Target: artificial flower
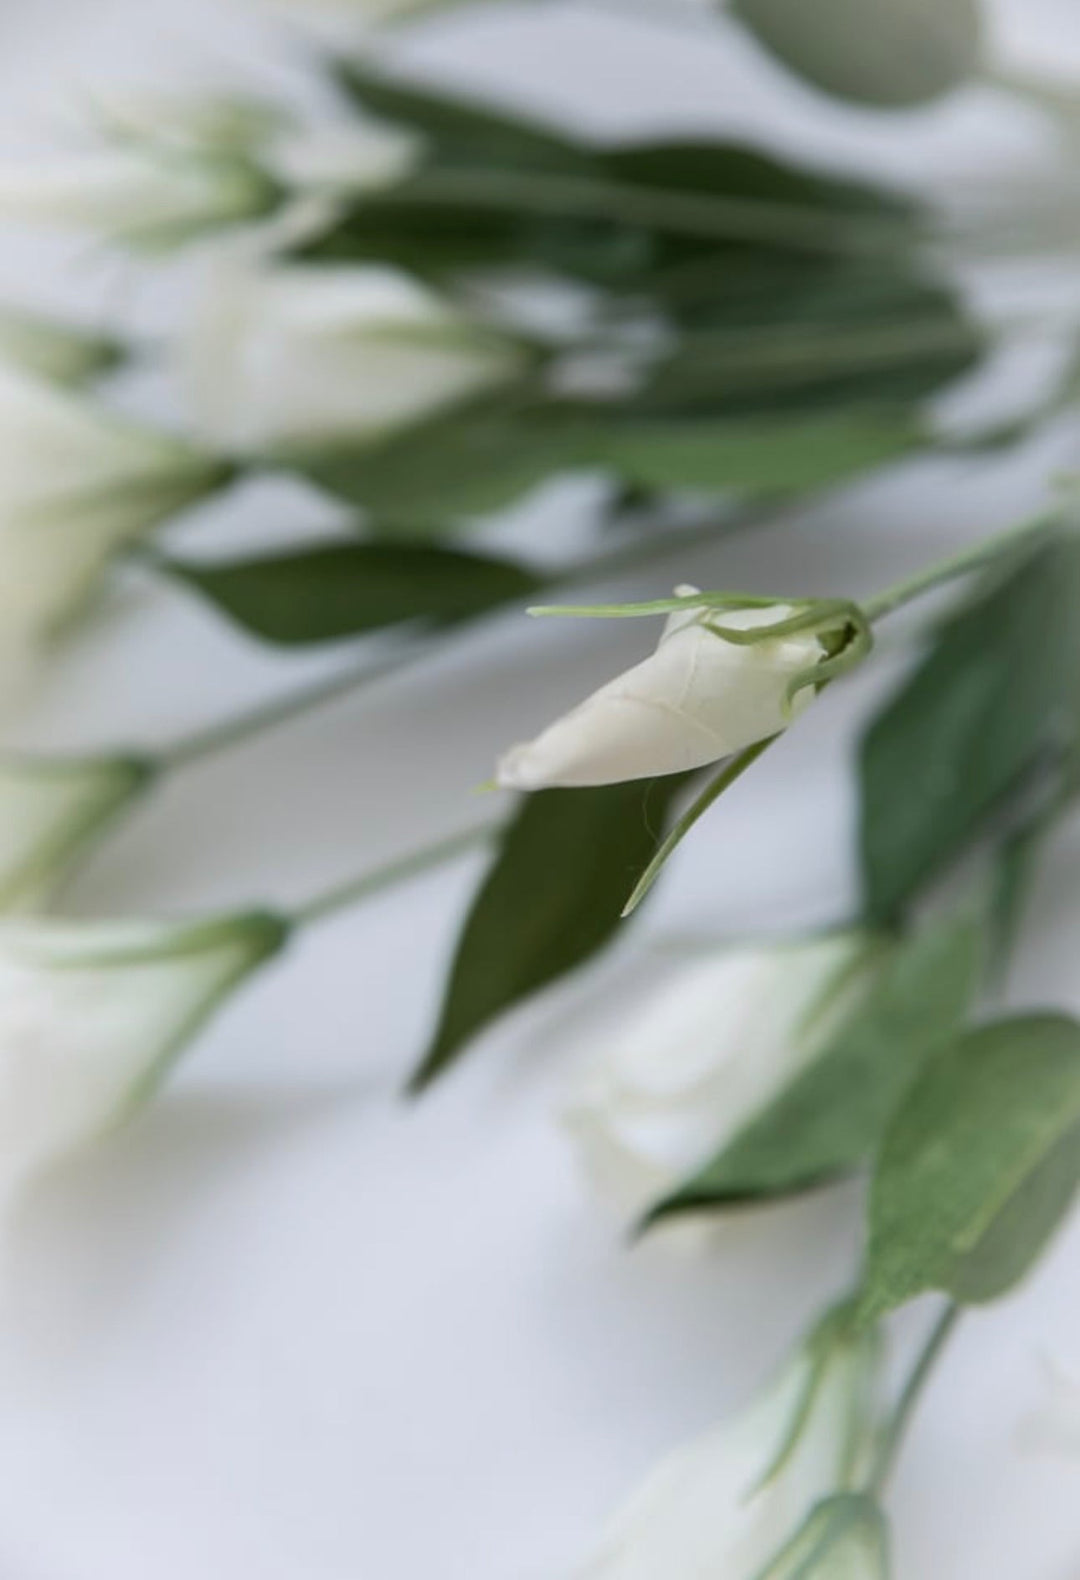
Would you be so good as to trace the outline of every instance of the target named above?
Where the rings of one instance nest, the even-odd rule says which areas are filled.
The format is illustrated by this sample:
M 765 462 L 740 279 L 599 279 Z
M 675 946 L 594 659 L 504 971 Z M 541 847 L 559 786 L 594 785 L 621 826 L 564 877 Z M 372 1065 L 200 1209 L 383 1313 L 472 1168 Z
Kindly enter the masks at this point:
M 496 781 L 504 788 L 532 791 L 555 786 L 584 787 L 683 772 L 708 765 L 785 730 L 793 713 L 809 701 L 813 688 L 805 687 L 791 700 L 791 685 L 825 660 L 827 653 L 818 634 L 811 630 L 745 644 L 727 639 L 724 630 L 766 632 L 798 612 L 786 603 L 720 610 L 691 602 L 697 588 L 683 587 L 676 592 L 687 599 L 687 608 L 671 613 L 654 654 L 605 685 L 530 742 L 511 748 L 498 763 Z
M 73 861 L 145 787 L 150 771 L 148 764 L 134 758 L 96 757 L 67 760 L 10 756 L 0 757 L 0 910 L 9 911 L 40 902 L 69 872 Z
M 871 982 L 878 951 L 867 934 L 844 932 L 790 944 L 726 948 L 672 960 L 659 986 L 644 997 L 621 1005 L 573 1093 L 565 1118 L 591 1179 L 634 1216 L 678 1185 L 729 1142 L 814 1060 L 852 1012 Z
M 6 642 L 32 646 L 75 612 L 111 554 L 150 527 L 218 487 L 228 473 L 220 461 L 188 443 L 119 418 L 89 400 L 11 368 L 0 367 L 0 632 Z
M 8 1200 L 30 1181 L 125 1118 L 151 1095 L 177 1056 L 223 999 L 282 943 L 285 928 L 272 917 L 252 913 L 196 923 L 13 921 L 0 924 L 0 1193 Z
M 469 322 L 451 306 L 403 273 L 384 267 L 292 266 L 231 257 L 210 281 L 184 356 L 191 402 L 203 430 L 219 444 L 245 452 L 314 448 L 378 439 L 451 403 L 474 395 L 510 377 L 520 365 L 522 352 L 510 340 Z
M 872 1424 L 871 1393 L 877 1352 L 873 1339 L 854 1340 L 837 1330 L 821 1332 L 810 1339 L 748 1410 L 668 1457 L 614 1520 L 591 1561 L 580 1572 L 580 1580 L 759 1580 L 774 1572 L 770 1566 L 820 1501 L 845 1488 L 867 1448 Z

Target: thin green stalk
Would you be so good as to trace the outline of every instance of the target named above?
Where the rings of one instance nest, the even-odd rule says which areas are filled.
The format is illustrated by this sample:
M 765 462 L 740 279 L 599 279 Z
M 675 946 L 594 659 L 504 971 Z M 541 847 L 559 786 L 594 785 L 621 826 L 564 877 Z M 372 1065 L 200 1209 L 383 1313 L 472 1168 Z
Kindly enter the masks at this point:
M 155 767 L 164 771 L 188 767 L 258 736 L 350 694 L 398 674 L 455 642 L 464 623 L 415 643 L 404 651 L 374 664 L 366 660 L 358 666 L 200 730 L 164 748 L 155 759 Z M 551 588 L 568 587 L 637 569 L 682 549 L 715 540 L 719 535 L 745 527 L 754 516 L 740 515 L 725 523 L 697 523 L 688 528 L 656 533 L 645 540 L 602 551 L 552 575 L 548 583 Z
M 909 1376 L 896 1406 L 883 1431 L 866 1490 L 875 1496 L 880 1494 L 894 1466 L 913 1415 L 936 1365 L 962 1314 L 962 1307 L 950 1302 L 935 1324 Z
M 503 820 L 493 820 L 454 835 L 385 865 L 353 876 L 302 903 L 289 913 L 288 919 L 293 927 L 304 927 L 329 917 L 385 890 L 453 860 L 460 855 L 490 841 L 500 830 Z
M 756 762 L 763 753 L 778 737 L 774 735 L 753 745 L 727 760 L 721 770 L 678 821 L 661 845 L 635 887 L 622 912 L 623 919 L 628 917 L 641 903 L 653 887 L 663 867 L 676 848 L 721 795 Z
M 1061 526 L 1060 511 L 1053 511 L 1025 520 L 986 540 L 943 560 L 934 563 L 862 603 L 863 612 L 870 621 L 877 621 L 914 601 L 928 592 L 1001 559 L 1029 540 Z
M 809 253 L 845 256 L 866 251 L 893 253 L 900 239 L 910 237 L 909 227 L 821 213 L 807 207 L 721 197 L 628 183 L 521 169 L 508 172 L 474 169 L 459 171 L 430 171 L 415 178 L 400 190 L 379 194 L 383 205 L 424 203 L 454 208 L 460 206 L 565 217 L 569 216 L 602 219 L 715 240 L 766 243 Z

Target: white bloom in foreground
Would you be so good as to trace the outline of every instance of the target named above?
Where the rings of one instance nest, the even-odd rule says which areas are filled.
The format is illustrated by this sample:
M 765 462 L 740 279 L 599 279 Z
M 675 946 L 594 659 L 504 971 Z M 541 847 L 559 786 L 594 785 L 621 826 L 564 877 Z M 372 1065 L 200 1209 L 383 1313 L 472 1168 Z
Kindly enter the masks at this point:
M 145 146 L 149 144 L 203 154 L 246 154 L 279 134 L 292 123 L 292 114 L 275 100 L 242 93 L 174 90 L 112 91 L 94 105 L 101 130 L 111 140 Z
M 67 391 L 13 369 L 0 367 L 0 631 L 4 639 L 32 646 L 75 611 L 111 553 L 175 511 L 208 493 L 224 479 L 221 463 L 182 441 L 136 426 Z
M 328 193 L 342 196 L 382 190 L 399 182 L 415 167 L 424 147 L 423 139 L 412 133 L 371 119 L 355 119 L 298 126 L 282 133 L 264 149 L 265 165 L 286 185 L 306 193 Z
M 282 926 L 270 917 L 253 914 L 194 924 L 144 923 L 72 923 L 44 920 L 0 924 L 0 1194 L 9 1199 L 23 1185 L 123 1119 L 151 1095 L 175 1059 L 220 1002 L 283 941 Z
M 662 984 L 641 1002 L 625 1003 L 571 1098 L 565 1117 L 591 1179 L 634 1216 L 676 1187 L 722 1149 L 822 1052 L 826 1043 L 850 1015 L 872 979 L 871 962 L 876 952 L 866 935 L 846 932 L 789 945 L 740 947 L 673 961 Z
M 119 344 L 112 338 L 18 309 L 0 307 L 0 363 L 61 384 L 77 385 L 103 373 L 115 364 L 121 354 Z
M 279 195 L 270 180 L 247 161 L 144 146 L 107 146 L 31 163 L 10 159 L 0 162 L 0 220 L 96 231 L 106 240 L 151 251 L 168 249 L 199 234 L 263 216 L 277 203 Z
M 867 1442 L 867 1396 L 875 1358 L 872 1345 L 835 1341 L 823 1360 L 811 1341 L 745 1413 L 667 1458 L 613 1522 L 592 1561 L 579 1572 L 578 1580 L 759 1580 L 774 1573 L 770 1565 L 822 1499 L 842 1490 Z
M 149 768 L 135 759 L 110 757 L 65 760 L 9 757 L 0 759 L 0 910 L 10 911 L 40 902 L 69 872 L 75 859 L 142 790 L 148 780 Z
M 374 440 L 441 407 L 476 394 L 514 374 L 522 354 L 512 342 L 468 322 L 442 300 L 402 273 L 381 267 L 291 267 L 231 259 L 210 283 L 186 350 L 186 376 L 192 404 L 204 430 L 222 445 L 250 452 Z
M 827 656 L 817 636 L 807 632 L 745 645 L 726 640 L 714 627 L 723 626 L 742 631 L 768 627 L 788 619 L 797 611 L 785 604 L 720 611 L 691 603 L 686 609 L 671 614 L 654 654 L 601 688 L 530 742 L 513 748 L 498 763 L 496 778 L 501 787 L 529 791 L 558 786 L 584 787 L 671 774 L 706 766 L 782 731 L 791 720 L 786 696 L 791 682 Z M 808 687 L 795 698 L 794 711 L 807 704 L 812 694 Z M 688 597 L 698 589 L 679 588 L 678 595 Z

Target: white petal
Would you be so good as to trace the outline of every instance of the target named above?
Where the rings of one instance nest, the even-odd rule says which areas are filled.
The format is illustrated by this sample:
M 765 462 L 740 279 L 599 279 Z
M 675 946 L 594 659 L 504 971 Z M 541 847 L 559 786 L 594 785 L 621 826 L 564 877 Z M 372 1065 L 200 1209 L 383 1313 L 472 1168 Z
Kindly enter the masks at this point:
M 851 1401 L 866 1357 L 847 1351 L 832 1361 L 796 1447 L 777 1474 L 762 1486 L 761 1481 L 783 1448 L 806 1392 L 812 1362 L 804 1351 L 749 1411 L 667 1458 L 615 1520 L 593 1561 L 581 1572 L 581 1580 L 754 1580 L 820 1498 L 839 1488 L 851 1427 Z
M 183 356 L 183 371 L 197 422 L 215 440 L 248 451 L 373 439 L 509 377 L 519 365 L 518 349 L 499 337 L 474 330 L 431 293 L 401 273 L 389 269 L 277 267 L 237 256 L 227 261 L 210 282 Z
M 673 964 L 659 988 L 620 1004 L 606 1037 L 602 1027 L 591 1034 L 599 1044 L 569 1102 L 566 1117 L 589 1175 L 631 1215 L 639 1212 L 698 1168 L 737 1134 L 813 1061 L 868 988 L 874 956 L 862 934 L 839 934 L 794 945 L 725 950 Z
M 790 681 L 822 659 L 822 649 L 815 635 L 798 635 L 745 646 L 728 642 L 704 625 L 705 611 L 695 616 L 678 614 L 650 657 L 604 686 L 528 744 L 512 748 L 497 765 L 497 781 L 503 787 L 530 791 L 553 786 L 583 787 L 676 773 L 706 766 L 783 730 L 789 722 L 784 703 Z M 778 623 L 792 613 L 788 606 L 774 605 L 764 610 L 739 610 L 711 616 L 726 625 L 742 629 Z M 799 701 L 805 706 L 810 694 L 804 691 Z
M 265 923 L 238 917 L 213 925 L 10 923 L 0 926 L 0 1179 L 8 1193 L 114 1123 L 154 1085 L 168 1063 L 223 993 L 257 964 L 274 942 Z

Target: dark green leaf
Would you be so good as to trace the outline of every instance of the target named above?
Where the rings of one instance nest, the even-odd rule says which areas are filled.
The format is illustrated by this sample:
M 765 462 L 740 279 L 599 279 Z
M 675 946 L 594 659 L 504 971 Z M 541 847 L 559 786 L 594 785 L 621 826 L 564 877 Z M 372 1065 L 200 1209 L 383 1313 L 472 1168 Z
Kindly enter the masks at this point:
M 516 403 L 511 394 L 463 406 L 414 426 L 378 446 L 305 458 L 304 469 L 316 482 L 369 512 L 384 532 L 387 521 L 404 530 L 427 531 L 450 528 L 469 518 L 492 513 L 508 505 L 551 476 L 579 465 L 582 436 L 578 419 L 548 405 Z
M 626 896 L 660 842 L 676 797 L 686 787 L 688 775 L 677 775 L 657 780 L 585 789 L 544 791 L 526 798 L 509 829 L 495 863 L 478 892 L 462 932 L 435 1035 L 411 1083 L 419 1091 L 449 1067 L 483 1028 L 531 995 L 579 966 L 608 944 L 617 930 Z
M 717 1209 L 809 1189 L 856 1169 L 870 1158 L 891 1118 L 927 1061 L 951 1043 L 963 1022 L 976 989 L 982 952 L 980 928 L 970 922 L 938 926 L 902 945 L 886 962 L 863 1003 L 808 1068 L 694 1177 L 650 1212 L 649 1222 L 688 1212 Z
M 964 852 L 1011 793 L 1023 786 L 1044 764 L 1058 762 L 1076 734 L 1080 692 L 1080 541 L 1068 537 L 1047 543 L 1004 576 L 997 576 L 941 630 L 927 658 L 870 727 L 861 746 L 861 846 L 867 914 L 885 921 L 901 912 L 923 885 L 937 877 Z
M 870 1239 L 861 1313 L 868 1323 L 927 1290 L 941 1290 L 960 1300 L 988 1300 L 1003 1294 L 1028 1270 L 1072 1199 L 1080 1169 L 1076 1135 L 1080 1119 L 1080 1025 L 1064 1016 L 1032 1015 L 1003 1021 L 966 1035 L 945 1054 L 929 1063 L 890 1127 L 880 1153 L 870 1202 Z
M 979 0 L 811 0 L 732 0 L 733 13 L 791 70 L 830 94 L 883 107 L 901 107 L 929 100 L 948 92 L 977 71 L 982 34 Z
M 625 480 L 651 488 L 758 493 L 799 492 L 841 482 L 861 472 L 895 460 L 908 453 L 918 438 L 914 426 L 902 420 L 840 413 L 830 417 L 747 422 L 693 418 L 615 423 L 590 446 L 596 463 L 607 465 Z
M 357 635 L 409 620 L 445 623 L 473 616 L 501 603 L 525 596 L 542 586 L 544 579 L 512 561 L 420 544 L 350 543 L 334 542 L 253 559 L 201 565 L 172 560 L 166 564 L 171 574 L 199 591 L 245 629 L 270 642 L 282 644 L 316 643 Z

